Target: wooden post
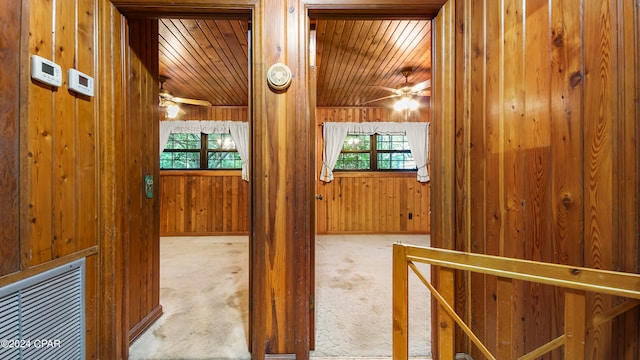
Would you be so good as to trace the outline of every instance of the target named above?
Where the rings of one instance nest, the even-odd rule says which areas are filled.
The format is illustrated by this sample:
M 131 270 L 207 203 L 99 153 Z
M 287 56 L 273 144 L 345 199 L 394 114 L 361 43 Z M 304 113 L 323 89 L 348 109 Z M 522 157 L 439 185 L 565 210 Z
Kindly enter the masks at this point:
M 499 277 L 497 284 L 497 331 L 496 358 L 501 359 L 506 359 L 515 358 L 514 345 L 512 342 L 514 340 L 513 327 L 513 316 L 514 312 L 513 301 L 513 280 L 508 278 Z
M 454 348 L 455 340 L 454 336 L 455 332 L 455 321 L 444 311 L 439 308 L 437 321 L 438 331 L 438 339 L 439 359 L 455 359 L 455 352 Z M 454 270 L 450 268 L 439 268 L 439 278 L 438 282 L 440 292 L 443 298 L 454 308 L 455 285 L 454 278 Z
M 393 247 L 393 335 L 392 343 L 393 349 L 393 360 L 408 359 L 408 265 L 406 255 L 407 251 L 405 246 L 401 244 L 395 244 Z
M 586 298 L 585 291 L 569 289 L 565 290 L 565 313 L 564 317 L 565 327 L 565 359 L 585 359 L 585 330 Z

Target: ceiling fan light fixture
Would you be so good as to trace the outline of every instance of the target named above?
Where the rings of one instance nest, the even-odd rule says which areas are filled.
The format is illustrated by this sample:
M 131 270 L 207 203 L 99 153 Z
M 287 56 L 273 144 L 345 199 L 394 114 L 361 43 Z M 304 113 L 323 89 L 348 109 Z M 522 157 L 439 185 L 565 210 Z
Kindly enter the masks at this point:
M 394 104 L 394 109 L 397 111 L 407 110 L 411 110 L 412 111 L 417 109 L 419 105 L 417 101 L 408 97 L 402 97 L 399 101 Z
M 169 102 L 166 107 L 167 115 L 167 117 L 172 119 L 176 117 L 180 111 L 180 108 L 174 103 Z

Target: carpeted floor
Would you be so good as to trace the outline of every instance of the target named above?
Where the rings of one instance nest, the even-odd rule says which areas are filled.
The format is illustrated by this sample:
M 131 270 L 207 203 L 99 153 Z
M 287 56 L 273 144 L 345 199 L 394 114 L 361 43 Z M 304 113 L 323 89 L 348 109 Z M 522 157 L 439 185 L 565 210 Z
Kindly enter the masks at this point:
M 248 237 L 166 237 L 161 239 L 161 299 L 164 315 L 130 347 L 130 359 L 251 359 L 247 347 L 248 301 Z M 428 245 L 430 237 L 423 235 L 326 235 L 316 237 L 316 348 L 311 353 L 312 359 L 351 359 L 372 357 L 383 358 L 391 356 L 391 314 L 392 244 L 398 241 L 409 244 Z M 410 276 L 410 356 L 424 358 L 430 356 L 430 308 L 428 292 L 415 276 Z M 423 267 L 425 276 L 429 276 L 427 267 Z

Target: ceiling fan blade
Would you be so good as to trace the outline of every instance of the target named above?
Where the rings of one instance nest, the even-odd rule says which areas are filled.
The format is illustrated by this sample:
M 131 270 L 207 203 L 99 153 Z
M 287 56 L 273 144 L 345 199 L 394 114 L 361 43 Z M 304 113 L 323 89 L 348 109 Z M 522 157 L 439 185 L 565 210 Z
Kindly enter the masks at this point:
M 374 85 L 370 85 L 366 87 L 372 87 L 389 91 L 394 93 L 397 95 L 401 95 L 401 94 L 398 89 L 382 86 Z
M 205 100 L 191 99 L 187 98 L 173 97 L 171 100 L 177 103 L 192 105 L 205 106 L 212 106 L 212 105 L 209 101 Z
M 392 98 L 400 96 L 400 95 L 395 94 L 397 95 L 391 95 L 375 99 L 371 100 L 358 104 L 359 105 L 364 105 L 375 102 L 380 101 L 386 99 Z
M 412 92 L 418 92 L 428 88 L 430 88 L 431 82 L 431 80 L 429 79 L 427 80 L 414 85 L 411 89 Z

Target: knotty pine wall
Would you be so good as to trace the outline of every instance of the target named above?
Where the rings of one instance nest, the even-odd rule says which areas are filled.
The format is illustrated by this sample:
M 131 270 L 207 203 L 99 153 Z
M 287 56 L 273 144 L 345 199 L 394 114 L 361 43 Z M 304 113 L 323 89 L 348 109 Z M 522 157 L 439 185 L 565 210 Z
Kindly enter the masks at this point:
M 156 83 L 153 65 L 135 60 L 155 52 L 149 39 L 141 40 L 145 45 L 132 52 L 125 41 L 129 31 L 126 19 L 107 1 L 83 0 L 54 2 L 41 0 L 30 1 L 8 0 L 0 15 L 1 83 L 6 93 L 0 101 L 3 119 L 0 139 L 3 197 L 0 240 L 0 287 L 81 258 L 86 259 L 86 358 L 126 358 L 129 341 L 128 332 L 140 318 L 148 318 L 150 309 L 158 309 L 157 263 L 151 260 L 159 254 L 150 241 L 159 235 L 157 196 L 152 199 L 143 199 L 141 175 L 150 174 L 158 178 L 157 139 L 157 100 L 148 96 Z M 32 81 L 29 74 L 30 57 L 33 53 L 54 61 L 62 67 L 63 83 L 58 89 Z M 68 90 L 66 74 L 69 68 L 75 68 L 95 78 L 95 97 L 79 96 Z M 127 102 L 133 112 L 125 113 Z M 133 296 L 134 302 L 126 304 Z
M 161 174 L 160 195 L 161 199 L 160 222 L 160 231 L 162 236 L 196 235 L 248 235 L 249 219 L 249 201 L 248 197 L 249 187 L 247 182 L 241 179 L 241 170 L 207 171 L 179 171 L 163 170 Z M 247 106 L 221 106 L 217 107 L 181 106 L 184 111 L 176 120 L 221 120 L 248 121 Z
M 481 253 L 636 273 L 640 272 L 639 210 L 638 206 L 640 149 L 638 144 L 640 111 L 640 14 L 636 2 L 623 0 L 569 1 L 451 0 L 434 24 L 434 105 L 436 112 L 432 120 L 433 150 L 440 154 L 432 163 L 442 177 L 432 180 L 434 198 L 432 243 L 438 246 Z M 563 290 L 519 281 L 507 283 L 490 276 L 458 274 L 455 279 L 456 308 L 497 358 L 514 358 L 562 334 Z M 640 359 L 640 313 L 637 309 L 588 331 L 586 342 L 586 359 Z M 606 312 L 624 299 L 590 293 L 587 300 L 586 321 Z M 470 352 L 475 360 L 484 358 L 458 331 L 455 350 Z M 562 359 L 558 350 L 541 358 Z
M 125 225 L 127 251 L 124 256 L 128 261 L 128 301 L 129 335 L 130 341 L 134 340 L 156 320 L 162 313 L 159 296 L 160 282 L 160 246 L 159 239 L 160 225 L 159 221 L 160 199 L 159 149 L 159 106 L 157 97 L 158 87 L 158 19 L 128 19 L 129 52 L 127 52 L 129 68 L 129 81 L 127 90 L 129 94 L 130 114 L 125 119 L 126 137 L 125 176 L 127 183 L 125 197 L 132 216 L 127 217 Z M 155 183 L 152 199 L 147 198 L 144 194 L 145 175 L 153 176 Z
M 322 199 L 316 199 L 316 226 L 318 234 L 329 233 L 430 233 L 430 196 L 429 183 L 421 183 L 417 181 L 415 172 L 406 173 L 372 172 L 334 172 L 335 179 L 328 183 L 316 180 L 317 194 L 322 194 Z M 422 121 L 429 122 L 429 109 L 425 107 L 408 115 L 385 108 L 338 108 L 318 107 L 316 111 L 317 130 L 316 135 L 316 174 L 318 179 L 321 167 L 323 142 L 321 123 L 330 122 Z
M 248 234 L 248 183 L 241 178 L 241 171 L 228 171 L 163 171 L 161 176 L 162 180 L 160 189 L 161 201 L 160 231 L 162 236 L 201 235 Z
M 0 81 L 3 92 L 0 102 L 1 123 L 0 140 L 0 186 L 2 193 L 0 208 L 0 287 L 80 258 L 86 258 L 86 310 L 87 358 L 95 358 L 99 339 L 97 307 L 100 301 L 98 296 L 99 232 L 99 185 L 97 147 L 98 120 L 95 98 L 82 97 L 68 91 L 65 76 L 61 87 L 57 89 L 29 80 L 30 55 L 36 54 L 55 61 L 61 66 L 65 75 L 68 68 L 74 67 L 92 76 L 96 73 L 95 0 L 79 0 L 72 3 L 63 2 L 10 0 L 4 2 L 0 18 Z
M 318 194 L 323 194 L 323 200 L 316 200 L 317 233 L 429 233 L 429 184 L 417 182 L 414 173 L 398 174 L 379 172 L 338 174 L 332 183 L 317 182 Z M 242 180 L 240 171 L 162 171 L 160 230 L 163 236 L 189 235 L 248 234 L 248 184 Z M 382 108 L 318 108 L 316 114 L 319 123 L 326 121 L 427 121 L 429 114 L 427 109 L 411 114 L 407 119 L 404 114 Z M 208 107 L 184 106 L 185 113 L 177 119 L 204 120 L 247 120 L 247 107 Z M 317 170 L 319 175 L 322 150 L 322 131 L 317 132 L 318 149 Z

